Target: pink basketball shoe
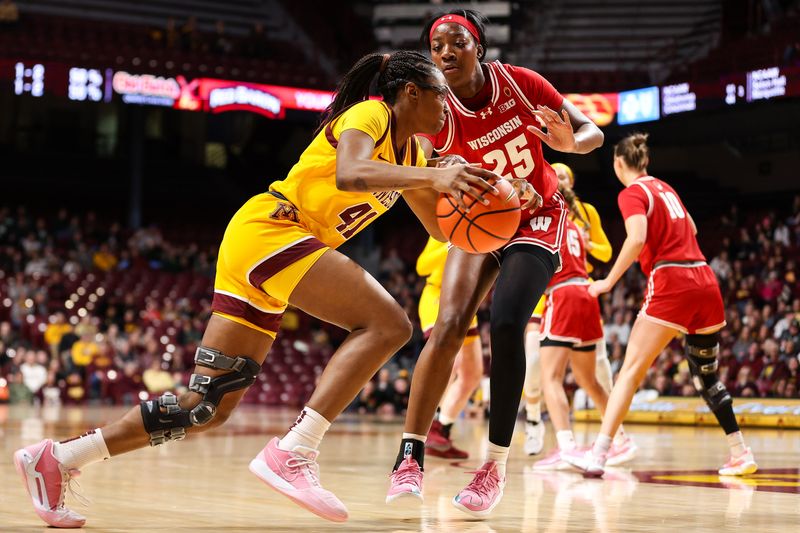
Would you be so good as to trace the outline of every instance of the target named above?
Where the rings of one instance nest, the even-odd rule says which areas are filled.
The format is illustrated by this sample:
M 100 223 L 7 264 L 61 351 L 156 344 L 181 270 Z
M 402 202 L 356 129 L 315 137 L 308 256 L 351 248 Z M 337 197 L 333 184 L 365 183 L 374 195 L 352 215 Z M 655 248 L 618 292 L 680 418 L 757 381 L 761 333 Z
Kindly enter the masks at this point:
M 336 522 L 345 522 L 348 517 L 348 511 L 342 502 L 332 493 L 321 486 L 319 479 L 318 451 L 297 445 L 292 451 L 281 450 L 278 446 L 279 438 L 272 439 L 250 463 L 249 468 L 256 476 L 273 489 L 284 495 L 302 507 L 323 518 Z
M 608 466 L 618 466 L 634 459 L 638 449 L 632 438 L 626 435 L 623 441 L 619 443 L 613 442 L 608 452 L 606 464 Z
M 728 462 L 719 469 L 718 473 L 722 476 L 743 476 L 755 473 L 758 469 L 758 467 L 751 449 L 748 447 L 743 454 L 738 457 L 731 456 Z
M 13 458 L 15 467 L 21 477 L 30 496 L 36 513 L 44 522 L 53 527 L 60 528 L 79 528 L 83 526 L 86 518 L 65 507 L 64 503 L 65 493 L 71 479 L 77 476 L 80 472 L 76 469 L 66 469 L 53 455 L 53 440 L 47 439 L 38 443 L 16 451 Z
M 542 471 L 563 470 L 569 470 L 570 466 L 562 460 L 562 453 L 560 449 L 556 448 L 544 458 L 535 462 L 533 465 L 534 470 Z
M 386 503 L 390 503 L 402 497 L 410 496 L 422 501 L 423 499 L 422 489 L 423 473 L 416 460 L 409 455 L 405 458 L 397 469 L 390 474 L 390 485 L 386 499 Z
M 487 517 L 502 499 L 505 482 L 505 478 L 500 476 L 497 470 L 497 462 L 488 460 L 478 471 L 470 472 L 476 474 L 471 482 L 452 500 L 453 505 L 464 512 L 478 518 Z
M 588 477 L 601 477 L 605 474 L 606 455 L 598 456 L 591 450 L 587 451 L 576 450 L 562 453 L 562 459 L 575 469 L 581 472 Z

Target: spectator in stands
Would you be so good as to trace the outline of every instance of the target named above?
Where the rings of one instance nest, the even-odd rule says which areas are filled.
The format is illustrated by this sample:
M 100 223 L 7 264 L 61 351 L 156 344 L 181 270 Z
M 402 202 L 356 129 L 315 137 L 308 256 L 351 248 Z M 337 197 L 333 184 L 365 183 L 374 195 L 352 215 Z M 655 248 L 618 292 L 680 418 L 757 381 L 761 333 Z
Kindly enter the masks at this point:
M 394 413 L 398 415 L 403 414 L 407 411 L 408 406 L 410 389 L 406 371 L 401 371 L 394 381 L 393 383 L 394 397 L 393 403 Z
M 11 0 L 2 0 L 0 3 L 0 25 L 7 27 L 16 25 L 19 20 L 19 11 L 17 5 Z
M 50 349 L 51 357 L 58 358 L 59 350 L 59 346 L 64 335 L 72 330 L 71 325 L 66 322 L 66 318 L 63 312 L 59 311 L 50 317 L 49 323 L 46 328 L 44 335 L 45 342 Z
M 32 350 L 28 350 L 25 355 L 24 361 L 20 366 L 19 370 L 23 377 L 23 383 L 33 395 L 36 395 L 46 382 L 48 373 L 46 367 L 37 360 L 37 353 Z M 45 361 L 47 361 L 47 353 L 42 351 Z
M 374 413 L 377 409 L 377 398 L 375 395 L 375 385 L 374 381 L 367 382 L 354 403 L 355 410 L 360 414 Z
M 721 252 L 710 261 L 710 266 L 722 284 L 730 278 L 732 274 L 732 268 L 729 261 L 727 252 L 724 248 Z
M 391 379 L 391 373 L 388 368 L 384 367 L 379 372 L 374 394 L 376 398 L 376 403 L 379 410 L 384 404 L 393 404 L 395 398 L 394 388 Z
M 382 279 L 389 278 L 396 274 L 402 275 L 406 269 L 405 264 L 400 257 L 396 248 L 391 248 L 386 257 L 380 264 L 380 275 Z M 400 286 L 404 286 L 406 281 L 400 277 L 399 284 Z M 398 277 L 393 280 L 397 283 Z
M 215 24 L 215 33 L 212 45 L 212 51 L 222 55 L 228 55 L 233 49 L 233 42 L 225 35 L 225 25 L 223 20 L 217 20 Z
M 268 40 L 265 34 L 263 23 L 260 21 L 256 21 L 253 26 L 249 34 L 243 44 L 243 50 L 245 55 L 254 58 L 261 58 L 266 57 L 268 50 Z
M 158 395 L 166 391 L 170 391 L 174 390 L 176 384 L 172 375 L 162 367 L 162 360 L 159 358 L 153 360 L 149 368 L 143 372 L 142 379 L 144 384 L 150 394 L 154 396 Z
M 118 264 L 118 259 L 112 252 L 109 245 L 104 242 L 94 254 L 92 261 L 94 267 L 104 272 L 112 271 Z
M 201 46 L 201 37 L 197 27 L 197 21 L 196 17 L 192 15 L 187 20 L 185 24 L 181 28 L 181 47 L 184 52 L 196 52 L 200 50 Z
M 85 378 L 85 370 L 92 362 L 99 352 L 99 348 L 94 339 L 96 332 L 93 326 L 85 322 L 76 328 L 76 332 L 80 339 L 73 344 L 70 351 L 71 355 L 71 363 L 73 368 L 78 370 L 81 376 Z
M 86 390 L 84 386 L 84 380 L 80 371 L 74 370 L 68 374 L 63 385 L 61 387 L 63 391 L 62 398 L 63 403 L 68 404 L 82 404 L 87 398 Z
M 604 325 L 606 338 L 611 339 L 614 335 L 618 342 L 624 346 L 627 345 L 631 329 L 630 323 L 624 321 L 624 314 L 622 311 L 618 311 L 614 314 L 613 323 Z
M 18 336 L 11 326 L 11 323 L 7 321 L 2 321 L 0 324 L 0 341 L 7 347 L 12 347 L 16 345 L 18 340 Z
M 23 375 L 19 370 L 11 373 L 8 379 L 9 397 L 9 403 L 14 404 L 30 404 L 33 399 L 33 394 L 29 388 L 25 384 Z

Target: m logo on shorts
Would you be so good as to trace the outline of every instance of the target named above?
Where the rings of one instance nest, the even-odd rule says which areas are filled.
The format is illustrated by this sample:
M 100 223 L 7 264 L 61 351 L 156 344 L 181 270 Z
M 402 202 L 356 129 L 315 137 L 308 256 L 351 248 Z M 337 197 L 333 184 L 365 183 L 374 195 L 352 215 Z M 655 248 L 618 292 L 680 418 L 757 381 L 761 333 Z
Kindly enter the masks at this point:
M 271 213 L 270 218 L 277 220 L 287 220 L 295 223 L 299 222 L 299 218 L 298 211 L 293 205 L 281 202 L 280 202 L 274 211 Z
M 546 216 L 539 216 L 533 217 L 530 221 L 530 226 L 533 231 L 541 231 L 546 232 L 548 229 L 552 221 L 552 217 Z

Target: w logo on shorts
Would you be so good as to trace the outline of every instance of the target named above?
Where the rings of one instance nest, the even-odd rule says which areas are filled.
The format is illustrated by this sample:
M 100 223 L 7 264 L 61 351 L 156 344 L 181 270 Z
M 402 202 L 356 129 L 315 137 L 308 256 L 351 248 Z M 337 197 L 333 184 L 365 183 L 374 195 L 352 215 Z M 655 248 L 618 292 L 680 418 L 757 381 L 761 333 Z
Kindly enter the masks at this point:
M 548 229 L 552 221 L 552 217 L 546 216 L 539 216 L 533 217 L 530 221 L 530 226 L 533 231 L 541 231 L 546 232 Z

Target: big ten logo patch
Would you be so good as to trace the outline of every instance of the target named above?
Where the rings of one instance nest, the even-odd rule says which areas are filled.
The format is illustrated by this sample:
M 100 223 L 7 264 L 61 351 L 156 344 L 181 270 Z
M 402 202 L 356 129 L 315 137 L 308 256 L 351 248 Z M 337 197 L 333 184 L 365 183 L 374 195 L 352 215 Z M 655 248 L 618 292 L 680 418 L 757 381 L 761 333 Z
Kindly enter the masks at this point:
M 297 209 L 292 205 L 287 203 L 279 202 L 278 205 L 272 213 L 271 212 L 270 218 L 277 220 L 285 220 L 297 223 L 299 220 L 299 214 Z
M 499 112 L 502 113 L 510 109 L 516 105 L 516 102 L 514 98 L 511 98 L 511 99 L 504 103 L 499 105 L 498 108 Z

